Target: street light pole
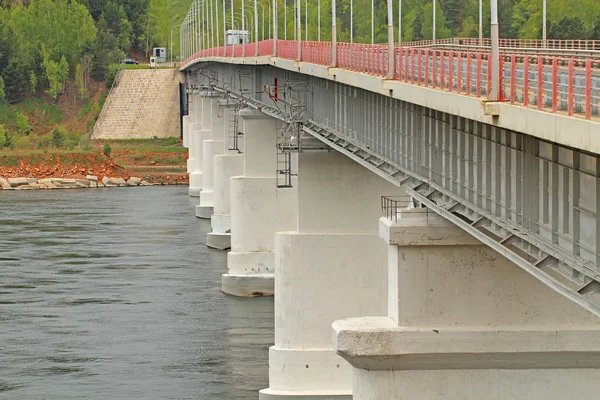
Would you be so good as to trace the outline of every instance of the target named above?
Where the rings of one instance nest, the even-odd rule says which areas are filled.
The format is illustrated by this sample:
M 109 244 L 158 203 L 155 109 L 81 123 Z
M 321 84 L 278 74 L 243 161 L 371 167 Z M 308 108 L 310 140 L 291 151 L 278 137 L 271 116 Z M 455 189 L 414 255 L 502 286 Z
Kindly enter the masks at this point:
M 297 0 L 297 19 L 296 28 L 297 30 L 296 35 L 298 47 L 297 57 L 297 61 L 301 61 L 301 40 L 302 42 L 301 33 L 301 0 Z
M 259 49 L 258 30 L 258 13 L 257 0 L 254 0 L 254 16 L 255 46 L 255 57 L 257 57 L 259 53 Z M 263 10 L 263 38 L 264 36 L 264 8 Z
M 394 39 L 393 16 L 393 0 L 387 0 L 388 27 L 388 58 L 387 75 L 387 79 L 393 79 L 394 75 Z
M 371 44 L 374 44 L 374 0 L 371 0 Z
M 436 41 L 436 0 L 433 0 L 433 19 L 432 38 L 434 45 Z
M 480 47 L 482 45 L 483 33 L 483 0 L 479 0 L 479 43 Z
M 287 0 L 283 0 L 284 4 L 284 40 L 287 40 Z
M 402 40 L 402 16 L 402 0 L 399 0 L 398 22 L 398 42 L 400 43 Z
M 353 43 L 353 0 L 350 0 L 350 42 Z
M 317 39 L 320 43 L 321 35 L 321 5 L 320 1 L 322 0 L 318 0 L 318 28 Z
M 273 56 L 275 57 L 277 56 L 277 52 L 278 30 L 278 2 L 277 0 L 273 0 L 273 52 Z
M 489 90 L 489 101 L 498 101 L 500 98 L 500 85 L 499 56 L 500 58 L 499 49 L 499 32 L 498 17 L 497 0 L 490 0 L 491 10 L 491 55 L 492 81 L 491 90 Z
M 543 47 L 546 48 L 547 46 L 547 11 L 546 0 L 543 0 Z
M 180 27 L 184 24 L 179 24 L 181 25 L 178 25 L 171 27 L 170 43 L 171 51 L 171 63 L 172 67 L 174 66 L 173 61 L 173 29 L 178 28 L 176 27 Z M 180 44 L 181 46 L 181 43 Z M 181 54 L 180 55 L 181 57 Z
M 336 15 L 336 0 L 332 0 L 332 61 L 331 66 L 335 68 L 337 65 L 337 38 Z

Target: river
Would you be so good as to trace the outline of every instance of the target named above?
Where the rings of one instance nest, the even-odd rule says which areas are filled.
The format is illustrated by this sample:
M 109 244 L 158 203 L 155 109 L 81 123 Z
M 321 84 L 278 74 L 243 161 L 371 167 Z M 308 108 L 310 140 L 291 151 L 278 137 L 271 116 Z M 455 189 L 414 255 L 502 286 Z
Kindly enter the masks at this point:
M 211 223 L 192 216 L 198 198 L 189 198 L 185 187 L 150 187 L 140 188 L 0 192 L 0 399 L 256 399 L 258 390 L 268 386 L 268 347 L 273 341 L 273 298 L 238 299 L 220 293 L 220 275 L 226 271 L 226 253 L 209 249 L 203 244 Z

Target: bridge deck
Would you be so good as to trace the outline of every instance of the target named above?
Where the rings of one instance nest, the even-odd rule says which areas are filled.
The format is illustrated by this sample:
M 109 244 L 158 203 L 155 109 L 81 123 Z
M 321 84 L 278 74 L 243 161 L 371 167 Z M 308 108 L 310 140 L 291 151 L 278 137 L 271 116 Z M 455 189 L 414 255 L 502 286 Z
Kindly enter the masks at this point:
M 534 42 L 531 48 L 522 48 L 512 54 L 505 49 L 500 58 L 501 74 L 501 99 L 512 104 L 553 113 L 562 113 L 587 119 L 596 118 L 600 115 L 600 61 L 596 42 L 586 43 L 588 57 L 570 57 L 540 54 Z M 395 48 L 392 76 L 398 81 L 452 93 L 485 99 L 491 86 L 490 51 L 474 51 L 470 43 L 423 42 L 417 44 L 411 43 Z M 383 78 L 388 77 L 388 58 L 387 45 L 376 45 L 345 43 L 337 43 L 336 68 L 362 73 Z M 332 42 L 301 42 L 299 53 L 297 41 L 278 40 L 276 44 L 276 54 L 278 58 L 332 67 Z M 209 57 L 241 57 L 272 56 L 275 52 L 275 41 L 270 39 L 255 43 L 251 43 L 241 46 L 217 47 L 196 52 L 185 60 L 182 70 Z M 580 50 L 572 44 L 544 50 L 544 52 Z

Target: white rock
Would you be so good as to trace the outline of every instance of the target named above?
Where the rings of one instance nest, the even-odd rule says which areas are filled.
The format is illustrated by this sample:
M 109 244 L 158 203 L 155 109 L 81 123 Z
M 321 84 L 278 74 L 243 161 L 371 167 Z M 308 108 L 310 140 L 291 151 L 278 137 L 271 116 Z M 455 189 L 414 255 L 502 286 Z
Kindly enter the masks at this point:
M 42 184 L 46 184 L 54 182 L 52 178 L 44 178 L 37 181 L 39 182 L 37 183 Z
M 8 181 L 4 178 L 1 178 L 0 176 L 0 188 L 4 189 L 8 189 L 12 187 L 11 186 Z
M 38 179 L 36 178 L 26 178 L 28 184 L 36 184 L 38 183 Z
M 86 188 L 90 186 L 90 181 L 86 180 L 78 179 L 76 179 L 76 185 L 83 187 L 87 187 Z
M 130 186 L 137 186 L 141 184 L 142 180 L 141 178 L 137 177 L 130 177 L 127 181 L 127 185 Z
M 24 185 L 27 185 L 28 183 L 26 178 L 8 178 L 8 182 L 11 186 L 12 187 L 16 187 Z
M 153 186 L 153 184 L 148 182 L 144 180 L 142 182 L 141 180 L 140 186 Z
M 98 177 L 93 175 L 87 175 L 86 178 L 88 181 L 97 182 L 98 182 Z

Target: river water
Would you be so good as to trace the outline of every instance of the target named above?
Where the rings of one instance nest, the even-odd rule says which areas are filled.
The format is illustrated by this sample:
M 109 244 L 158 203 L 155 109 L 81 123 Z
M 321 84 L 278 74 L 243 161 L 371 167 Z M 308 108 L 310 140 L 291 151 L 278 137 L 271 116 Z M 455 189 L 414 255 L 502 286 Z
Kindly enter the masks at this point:
M 211 223 L 192 217 L 197 198 L 190 198 L 182 186 L 64 191 L 0 191 L 0 399 L 256 399 L 258 390 L 268 386 L 267 351 L 273 340 L 273 298 L 238 299 L 220 293 L 220 276 L 226 269 L 226 253 L 209 249 L 203 244 Z

